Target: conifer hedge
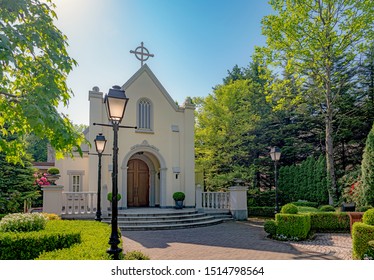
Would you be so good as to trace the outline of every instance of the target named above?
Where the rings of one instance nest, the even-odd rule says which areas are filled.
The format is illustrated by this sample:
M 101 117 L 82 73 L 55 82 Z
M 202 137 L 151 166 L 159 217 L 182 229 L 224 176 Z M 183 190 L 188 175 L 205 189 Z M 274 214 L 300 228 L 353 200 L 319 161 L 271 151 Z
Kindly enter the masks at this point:
M 281 195 L 281 200 L 285 202 L 291 202 L 300 200 L 304 200 L 318 203 L 319 205 L 328 204 L 328 183 L 327 179 L 325 158 L 321 155 L 317 160 L 313 157 L 310 157 L 298 165 L 287 166 L 280 168 L 279 177 L 279 183 L 278 187 Z

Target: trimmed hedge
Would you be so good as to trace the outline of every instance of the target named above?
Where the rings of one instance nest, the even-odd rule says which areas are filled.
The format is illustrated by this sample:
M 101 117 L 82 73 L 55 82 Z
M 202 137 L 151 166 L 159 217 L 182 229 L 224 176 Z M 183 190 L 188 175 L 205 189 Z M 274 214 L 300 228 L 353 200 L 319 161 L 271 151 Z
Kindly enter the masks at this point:
M 324 205 L 322 206 L 318 209 L 322 212 L 335 212 L 335 208 L 331 205 Z
M 374 240 L 374 226 L 359 222 L 355 222 L 352 227 L 352 246 L 353 248 L 352 253 L 353 259 L 363 259 L 370 248 L 368 242 Z
M 374 226 L 374 209 L 370 209 L 368 210 L 363 214 L 363 218 L 362 219 L 363 223 Z
M 276 221 L 277 227 L 276 232 L 277 238 L 282 239 L 287 239 L 302 240 L 307 238 L 311 227 L 310 216 L 301 214 L 276 214 L 275 219 L 276 217 Z
M 280 212 L 283 214 L 296 214 L 298 213 L 298 209 L 297 206 L 291 203 L 290 203 L 283 205 Z
M 81 243 L 75 244 L 69 248 L 43 253 L 36 259 L 41 260 L 110 260 L 111 258 L 106 252 L 109 247 L 108 242 L 111 231 L 110 225 L 93 221 L 69 220 L 52 220 L 54 221 L 49 221 L 47 225 L 53 226 L 56 231 L 64 232 L 67 231 L 73 231 L 80 230 Z
M 275 208 L 273 207 L 248 207 L 248 216 L 267 217 L 274 217 L 275 215 Z
M 317 202 L 303 201 L 298 201 L 294 202 L 290 202 L 296 206 L 311 207 L 316 208 L 318 207 L 318 203 Z
M 36 258 L 44 251 L 50 251 L 69 247 L 72 245 L 81 241 L 80 232 L 61 232 L 51 231 L 46 228 L 45 230 L 30 232 L 15 233 L 13 232 L 0 233 L 0 260 L 28 260 Z
M 337 213 L 339 212 L 313 212 L 308 214 L 311 220 L 311 229 L 317 232 L 350 232 L 350 221 L 348 213 L 343 212 Z
M 270 237 L 275 237 L 276 235 L 277 224 L 276 223 L 274 220 L 267 220 L 264 224 L 264 228 L 265 232 L 269 234 Z

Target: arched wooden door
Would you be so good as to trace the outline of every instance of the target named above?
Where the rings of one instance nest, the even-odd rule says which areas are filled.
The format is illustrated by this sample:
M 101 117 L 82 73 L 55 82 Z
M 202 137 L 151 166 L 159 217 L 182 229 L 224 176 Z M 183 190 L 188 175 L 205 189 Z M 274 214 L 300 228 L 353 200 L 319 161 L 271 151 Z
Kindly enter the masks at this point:
M 149 170 L 147 164 L 143 161 L 139 159 L 133 159 L 128 161 L 127 188 L 127 203 L 128 207 L 142 207 L 149 206 Z

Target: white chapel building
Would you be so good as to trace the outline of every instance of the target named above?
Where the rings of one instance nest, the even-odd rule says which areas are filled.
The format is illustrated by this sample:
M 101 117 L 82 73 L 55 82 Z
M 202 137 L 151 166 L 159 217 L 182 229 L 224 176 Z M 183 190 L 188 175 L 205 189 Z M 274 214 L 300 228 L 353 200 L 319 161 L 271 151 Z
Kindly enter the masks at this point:
M 118 192 L 122 197 L 118 205 L 119 209 L 125 209 L 133 207 L 156 207 L 165 208 L 174 207 L 173 193 L 177 191 L 185 192 L 186 198 L 184 203 L 185 207 L 195 207 L 194 132 L 194 113 L 195 107 L 188 98 L 182 106 L 178 106 L 148 66 L 144 64 L 132 77 L 123 84 L 122 88 L 129 99 L 121 125 L 128 126 L 137 126 L 137 128 L 120 128 L 118 135 Z M 61 176 L 57 183 L 63 186 L 65 192 L 97 192 L 98 184 L 98 157 L 95 148 L 94 139 L 101 132 L 108 139 L 104 154 L 113 154 L 113 131 L 111 127 L 98 126 L 92 123 L 109 123 L 104 102 L 104 93 L 100 91 L 98 87 L 94 87 L 89 93 L 90 119 L 89 127 L 85 132 L 86 139 L 91 143 L 91 147 L 83 146 L 83 157 L 67 158 L 57 160 L 55 164 L 60 170 Z M 112 191 L 112 156 L 102 156 L 102 184 L 103 193 Z

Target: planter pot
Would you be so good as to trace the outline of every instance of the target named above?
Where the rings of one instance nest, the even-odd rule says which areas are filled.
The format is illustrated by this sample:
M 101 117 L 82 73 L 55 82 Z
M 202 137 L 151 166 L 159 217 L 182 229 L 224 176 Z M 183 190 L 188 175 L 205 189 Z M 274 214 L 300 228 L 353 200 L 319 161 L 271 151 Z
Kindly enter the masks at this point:
M 56 185 L 55 181 L 59 179 L 60 177 L 60 175 L 58 174 L 54 175 L 46 175 L 46 177 L 51 184 L 52 185 Z
M 183 200 L 175 200 L 175 208 L 178 209 L 182 209 L 183 207 Z

